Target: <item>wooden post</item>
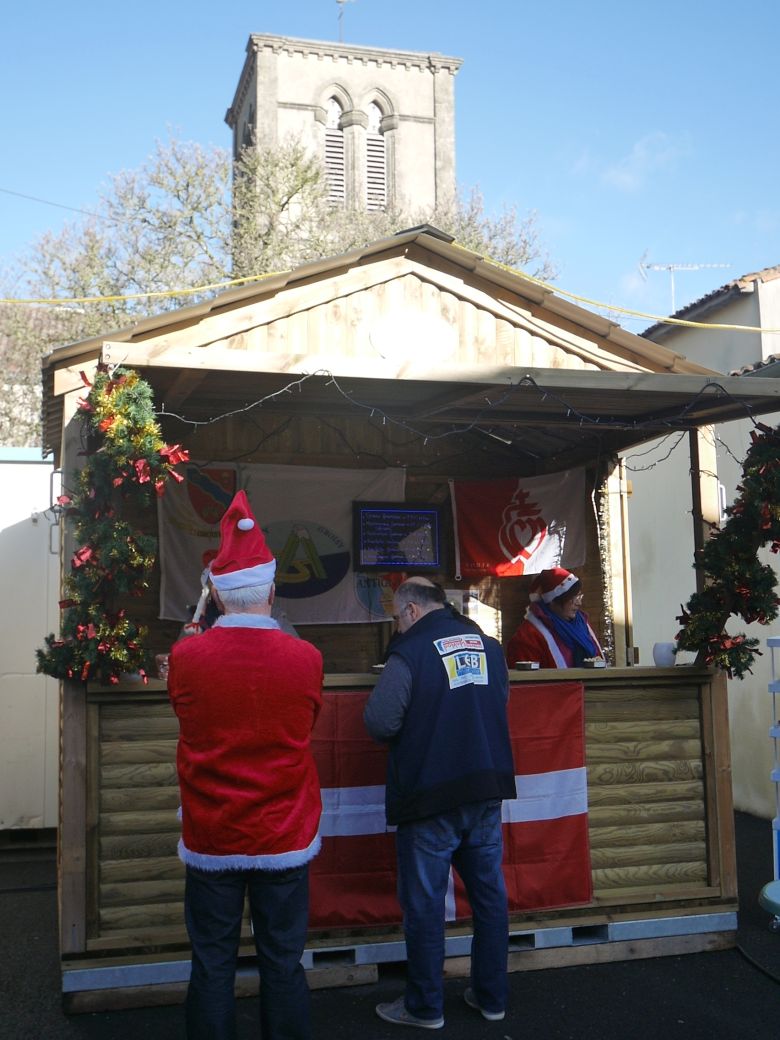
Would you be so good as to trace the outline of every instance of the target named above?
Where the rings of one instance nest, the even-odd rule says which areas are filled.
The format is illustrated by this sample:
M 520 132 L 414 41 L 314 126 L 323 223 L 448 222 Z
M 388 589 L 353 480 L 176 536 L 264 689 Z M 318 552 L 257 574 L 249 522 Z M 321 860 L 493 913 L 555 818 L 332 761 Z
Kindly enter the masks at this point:
M 720 517 L 719 489 L 714 431 L 712 427 L 704 427 L 690 431 L 689 436 L 694 548 L 695 560 L 699 562 L 704 544 L 719 525 Z M 702 592 L 706 583 L 703 573 L 696 567 L 696 592 Z
M 609 558 L 615 662 L 617 668 L 634 665 L 633 648 L 633 635 L 627 500 L 628 488 L 623 460 L 609 475 L 607 482 L 607 503 L 609 522 Z
M 60 946 L 62 954 L 82 953 L 86 948 L 86 823 L 87 709 L 86 687 L 83 683 L 71 679 L 61 682 L 61 737 L 60 820 L 58 857 L 59 879 Z
M 62 955 L 84 952 L 86 948 L 87 818 L 87 701 L 85 684 L 75 679 L 60 682 L 60 768 L 58 862 L 60 946 Z M 79 399 L 87 392 L 82 383 L 81 390 L 71 390 L 64 395 L 62 445 L 61 457 L 65 488 L 70 486 L 76 470 L 84 466 L 80 454 L 80 425 L 75 418 Z M 62 525 L 61 544 L 61 589 L 74 547 L 73 526 L 65 520 Z
M 723 897 L 737 899 L 736 844 L 734 823 L 728 709 L 727 681 L 724 672 L 716 672 L 708 685 L 703 685 L 701 691 L 702 735 L 705 787 L 706 815 L 708 822 L 708 867 L 710 884 L 719 887 Z

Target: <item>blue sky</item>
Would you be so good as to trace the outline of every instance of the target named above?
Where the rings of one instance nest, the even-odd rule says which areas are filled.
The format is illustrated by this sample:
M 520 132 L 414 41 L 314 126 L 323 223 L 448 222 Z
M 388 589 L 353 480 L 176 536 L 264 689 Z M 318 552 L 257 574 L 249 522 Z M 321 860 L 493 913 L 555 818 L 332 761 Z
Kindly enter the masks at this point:
M 559 270 L 556 285 L 584 297 L 653 314 L 669 313 L 671 298 L 669 273 L 655 270 L 640 278 L 638 263 L 730 265 L 674 273 L 677 307 L 744 273 L 780 263 L 780 199 L 776 190 L 780 160 L 776 74 L 780 8 L 776 0 L 755 0 L 750 6 L 715 0 L 702 4 L 689 0 L 563 0 L 552 6 L 513 0 L 352 0 L 344 5 L 343 34 L 347 43 L 444 53 L 464 59 L 456 81 L 457 178 L 462 187 L 479 186 L 491 211 L 506 203 L 537 212 L 544 241 Z M 77 215 L 7 193 L 17 192 L 88 211 L 110 173 L 138 166 L 167 135 L 230 147 L 230 135 L 223 116 L 233 96 L 251 31 L 337 41 L 339 8 L 335 0 L 289 0 L 285 3 L 136 0 L 131 4 L 32 2 L 5 7 L 0 26 L 0 266 L 13 269 L 14 259 L 37 236 Z M 620 318 L 625 327 L 638 332 L 648 320 Z

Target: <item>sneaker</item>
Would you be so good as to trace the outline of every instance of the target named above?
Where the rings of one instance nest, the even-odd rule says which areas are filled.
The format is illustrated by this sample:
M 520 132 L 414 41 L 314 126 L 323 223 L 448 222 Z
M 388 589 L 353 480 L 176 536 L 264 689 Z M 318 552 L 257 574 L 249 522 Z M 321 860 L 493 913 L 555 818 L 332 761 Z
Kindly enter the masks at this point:
M 375 1009 L 378 1016 L 385 1021 L 395 1024 L 430 1029 L 441 1029 L 444 1024 L 444 1018 L 440 1017 L 436 1019 L 424 1019 L 414 1016 L 406 1010 L 403 995 L 392 1002 L 378 1004 Z
M 505 1011 L 488 1011 L 482 1008 L 478 1003 L 472 989 L 468 987 L 464 993 L 464 1000 L 467 1005 L 472 1008 L 479 1011 L 484 1019 L 488 1021 L 500 1021 L 504 1019 L 505 1015 Z

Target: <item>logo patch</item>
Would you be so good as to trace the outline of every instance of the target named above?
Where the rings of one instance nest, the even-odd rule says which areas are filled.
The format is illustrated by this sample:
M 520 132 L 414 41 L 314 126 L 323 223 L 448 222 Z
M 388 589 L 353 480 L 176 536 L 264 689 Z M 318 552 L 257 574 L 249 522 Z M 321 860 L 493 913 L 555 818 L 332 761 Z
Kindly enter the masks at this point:
M 488 676 L 487 659 L 482 638 L 478 633 L 457 635 L 434 640 L 434 645 L 442 658 L 442 663 L 447 674 L 450 689 L 455 689 L 469 684 L 480 685 L 488 685 Z

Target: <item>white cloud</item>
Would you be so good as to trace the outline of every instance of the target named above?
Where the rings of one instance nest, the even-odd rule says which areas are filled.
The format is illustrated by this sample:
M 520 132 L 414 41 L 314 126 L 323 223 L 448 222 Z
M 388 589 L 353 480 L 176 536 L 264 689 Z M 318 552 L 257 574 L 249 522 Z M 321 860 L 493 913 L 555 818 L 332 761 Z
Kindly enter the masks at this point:
M 602 173 L 603 182 L 625 193 L 633 193 L 639 191 L 652 176 L 662 171 L 672 169 L 687 149 L 674 142 L 668 134 L 658 131 L 646 135 L 635 142 L 629 153 L 612 165 L 605 168 Z

